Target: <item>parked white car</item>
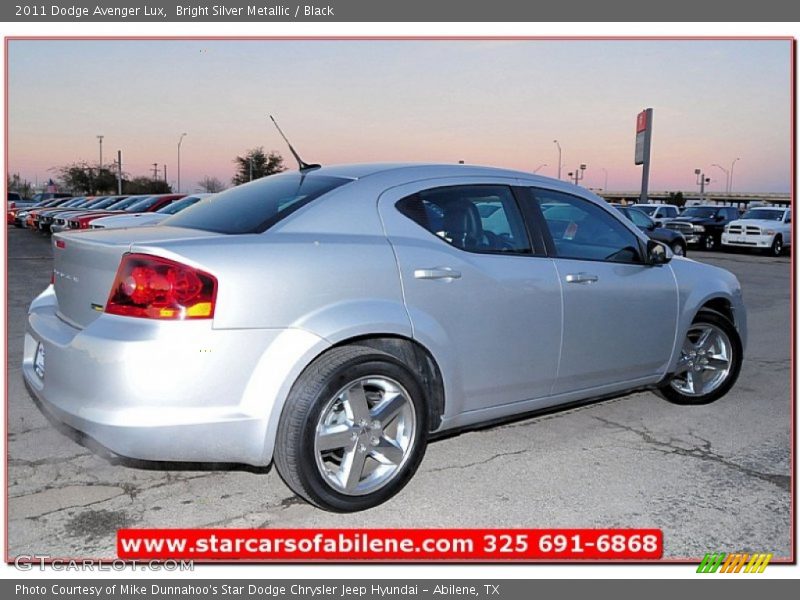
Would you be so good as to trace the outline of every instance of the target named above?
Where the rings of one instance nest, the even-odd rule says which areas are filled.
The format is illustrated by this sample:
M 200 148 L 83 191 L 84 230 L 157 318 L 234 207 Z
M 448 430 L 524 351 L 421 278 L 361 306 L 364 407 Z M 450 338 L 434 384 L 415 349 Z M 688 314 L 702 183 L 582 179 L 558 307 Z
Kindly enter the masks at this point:
M 730 247 L 752 248 L 761 250 L 775 256 L 779 256 L 785 248 L 791 245 L 791 210 L 783 207 L 759 207 L 748 210 L 740 219 L 733 221 L 726 226 L 722 236 L 722 246 Z
M 663 227 L 666 222 L 679 216 L 679 211 L 677 206 L 669 204 L 635 204 L 631 207 L 638 209 L 646 214 L 655 222 L 657 227 Z

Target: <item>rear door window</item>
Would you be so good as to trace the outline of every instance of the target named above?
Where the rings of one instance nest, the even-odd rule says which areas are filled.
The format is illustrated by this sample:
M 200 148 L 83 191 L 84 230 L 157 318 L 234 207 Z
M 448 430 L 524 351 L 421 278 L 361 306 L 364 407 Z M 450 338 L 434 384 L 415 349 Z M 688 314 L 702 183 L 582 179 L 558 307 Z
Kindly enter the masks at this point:
M 436 188 L 423 191 L 399 201 L 396 206 L 400 212 L 450 245 L 469 252 L 488 253 L 531 253 L 530 245 L 521 215 L 510 187 L 498 185 L 468 185 Z

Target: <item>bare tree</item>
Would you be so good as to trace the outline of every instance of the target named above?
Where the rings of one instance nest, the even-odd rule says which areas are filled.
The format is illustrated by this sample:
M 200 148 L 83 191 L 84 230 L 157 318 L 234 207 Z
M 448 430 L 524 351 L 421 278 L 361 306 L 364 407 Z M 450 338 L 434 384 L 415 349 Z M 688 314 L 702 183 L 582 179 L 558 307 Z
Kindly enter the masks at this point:
M 205 176 L 199 181 L 198 185 L 203 192 L 210 193 L 215 193 L 223 191 L 226 187 L 218 178 L 210 176 Z

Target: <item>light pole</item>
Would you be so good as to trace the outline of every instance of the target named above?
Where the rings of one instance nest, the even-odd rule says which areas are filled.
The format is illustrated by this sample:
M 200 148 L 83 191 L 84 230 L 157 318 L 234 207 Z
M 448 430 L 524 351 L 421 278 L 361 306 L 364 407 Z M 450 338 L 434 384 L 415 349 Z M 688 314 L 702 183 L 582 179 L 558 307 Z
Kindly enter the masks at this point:
M 96 137 L 99 141 L 99 166 L 101 170 L 103 166 L 103 156 L 102 147 L 104 135 L 97 135 Z
M 561 177 L 562 153 L 562 149 L 558 140 L 553 140 L 553 143 L 557 146 L 558 150 L 558 164 L 557 177 L 560 181 Z
M 726 174 L 726 185 L 725 189 L 726 193 L 730 191 L 730 170 L 726 169 L 720 165 L 715 163 L 714 163 L 710 166 L 715 167 L 716 167 L 722 171 Z
M 695 173 L 697 177 L 696 184 L 700 186 L 700 199 L 703 204 L 705 201 L 705 185 L 710 182 L 710 178 L 707 178 L 703 172 L 699 169 L 695 169 Z
M 732 192 L 733 184 L 733 176 L 735 163 L 741 159 L 738 156 L 731 164 L 730 172 L 729 185 L 729 192 Z
M 601 168 L 604 173 L 604 185 L 603 190 L 607 192 L 608 184 L 608 172 L 606 168 Z
M 181 147 L 183 139 L 187 134 L 186 133 L 182 133 L 179 139 L 177 146 L 177 192 L 181 193 L 180 165 L 181 165 L 180 161 L 180 157 Z
M 585 164 L 580 164 L 579 168 L 573 172 L 569 172 L 568 175 L 574 182 L 577 187 L 579 181 L 583 180 L 585 171 L 588 165 Z
M 535 169 L 533 171 L 534 174 L 539 172 L 538 171 L 542 168 L 548 166 L 546 163 L 542 163 Z

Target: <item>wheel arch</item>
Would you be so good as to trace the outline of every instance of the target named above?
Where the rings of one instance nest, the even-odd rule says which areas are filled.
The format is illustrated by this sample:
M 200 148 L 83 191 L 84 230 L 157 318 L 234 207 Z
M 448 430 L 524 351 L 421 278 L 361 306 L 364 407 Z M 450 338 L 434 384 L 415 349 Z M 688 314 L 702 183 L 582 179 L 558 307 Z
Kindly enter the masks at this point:
M 699 307 L 695 313 L 695 317 L 700 312 L 704 310 L 709 310 L 717 313 L 727 318 L 731 323 L 736 324 L 736 320 L 732 304 L 729 298 L 722 296 L 717 296 L 707 300 Z
M 342 341 L 333 346 L 355 345 L 364 346 L 380 350 L 395 357 L 420 375 L 420 382 L 425 393 L 425 402 L 428 408 L 429 426 L 429 431 L 435 431 L 441 424 L 445 409 L 445 392 L 441 369 L 433 355 L 426 347 L 414 339 L 399 335 L 370 334 L 351 338 Z
M 264 453 L 264 463 L 270 463 L 274 450 L 275 434 L 285 409 L 287 399 L 292 387 L 307 368 L 327 353 L 336 348 L 358 345 L 373 348 L 390 354 L 405 364 L 416 374 L 421 374 L 420 381 L 426 396 L 424 400 L 428 409 L 429 431 L 435 431 L 441 424 L 445 409 L 445 388 L 441 368 L 431 352 L 419 342 L 407 336 L 396 333 L 362 333 L 338 339 L 334 342 L 316 346 L 310 354 L 306 354 L 296 366 L 302 365 L 293 372 L 292 380 L 286 384 L 267 415 L 266 434 Z

